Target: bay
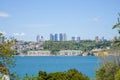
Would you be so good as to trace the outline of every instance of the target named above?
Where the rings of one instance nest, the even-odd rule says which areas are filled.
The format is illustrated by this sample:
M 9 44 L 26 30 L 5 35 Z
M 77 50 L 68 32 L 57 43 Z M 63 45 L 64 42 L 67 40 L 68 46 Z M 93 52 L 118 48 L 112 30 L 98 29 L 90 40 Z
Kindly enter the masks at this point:
M 12 69 L 12 72 L 16 72 L 22 79 L 23 75 L 24 77 L 26 73 L 29 75 L 35 75 L 35 76 L 37 75 L 39 71 L 45 71 L 49 73 L 52 72 L 62 72 L 67 71 L 67 70 L 72 68 L 72 69 L 74 68 L 86 75 L 90 78 L 93 78 L 95 74 L 95 72 L 98 67 L 99 58 L 95 56 L 23 56 L 25 57 L 19 56 L 15 56 L 16 60 L 16 67 Z

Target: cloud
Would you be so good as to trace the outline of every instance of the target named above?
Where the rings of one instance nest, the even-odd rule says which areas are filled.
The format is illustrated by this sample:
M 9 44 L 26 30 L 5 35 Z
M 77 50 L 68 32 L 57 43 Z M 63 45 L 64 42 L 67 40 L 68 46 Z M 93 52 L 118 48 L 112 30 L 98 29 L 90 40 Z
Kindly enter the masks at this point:
M 6 18 L 10 17 L 10 15 L 6 13 L 2 12 L 0 12 L 0 18 Z
M 100 17 L 94 17 L 88 20 L 94 22 L 99 22 L 101 20 Z
M 14 36 L 25 36 L 26 34 L 22 32 L 23 33 L 13 33 Z

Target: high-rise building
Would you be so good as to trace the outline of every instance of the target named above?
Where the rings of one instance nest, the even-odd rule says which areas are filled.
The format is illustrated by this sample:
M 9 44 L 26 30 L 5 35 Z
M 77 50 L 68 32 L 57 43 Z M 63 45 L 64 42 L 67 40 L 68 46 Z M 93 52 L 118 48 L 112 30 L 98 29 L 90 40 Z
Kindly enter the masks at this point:
M 58 41 L 58 34 L 56 34 L 54 35 L 55 41 Z
M 36 40 L 38 42 L 43 41 L 44 40 L 43 36 L 37 35 Z
M 64 38 L 63 41 L 67 41 L 67 36 L 64 32 L 63 37 Z
M 54 35 L 52 34 L 50 34 L 50 40 L 53 41 L 54 41 Z
M 77 37 L 77 41 L 80 41 L 80 37 Z
M 37 35 L 36 40 L 38 43 L 40 41 L 40 37 L 41 36 Z
M 50 35 L 50 40 L 53 41 L 67 41 L 67 35 L 64 33 L 65 34 L 61 33 L 59 35 L 56 33 L 55 35 L 51 34 Z
M 40 41 L 44 41 L 44 37 L 42 36 L 40 36 Z
M 73 41 L 75 41 L 75 37 L 73 35 L 72 40 Z
M 104 37 L 103 36 L 101 40 L 104 41 L 105 41 Z
M 59 36 L 59 41 L 63 41 L 64 39 L 64 37 L 62 33 L 60 33 Z

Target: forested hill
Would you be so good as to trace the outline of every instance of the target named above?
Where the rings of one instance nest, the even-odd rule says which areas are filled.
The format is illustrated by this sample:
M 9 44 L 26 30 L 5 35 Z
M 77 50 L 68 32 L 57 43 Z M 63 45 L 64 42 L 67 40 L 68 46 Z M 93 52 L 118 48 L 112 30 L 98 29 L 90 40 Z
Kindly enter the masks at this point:
M 45 41 L 44 45 L 43 43 L 43 48 L 46 50 L 54 51 L 65 50 L 76 50 L 89 51 L 93 49 L 95 49 L 102 48 L 100 49 L 106 48 L 111 46 L 111 42 L 109 41 L 102 41 L 98 42 L 90 40 L 82 40 L 80 41 Z

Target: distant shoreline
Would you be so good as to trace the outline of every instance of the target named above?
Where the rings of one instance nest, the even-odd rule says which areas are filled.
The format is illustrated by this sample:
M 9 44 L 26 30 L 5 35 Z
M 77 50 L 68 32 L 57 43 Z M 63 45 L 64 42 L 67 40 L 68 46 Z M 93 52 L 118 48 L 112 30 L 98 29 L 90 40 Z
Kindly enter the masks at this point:
M 25 57 L 23 56 L 27 57 L 25 56 L 30 57 L 39 57 L 40 55 L 13 55 L 16 56 Z M 62 56 L 60 57 L 64 56 L 63 57 L 68 57 L 66 56 L 70 57 L 70 55 L 66 55 L 68 56 L 60 55 L 50 55 L 48 56 L 44 56 L 43 57 L 56 56 Z M 73 55 L 71 55 L 71 56 L 75 56 Z M 85 57 L 84 55 L 83 57 Z M 42 57 L 42 56 L 41 56 L 41 57 Z

